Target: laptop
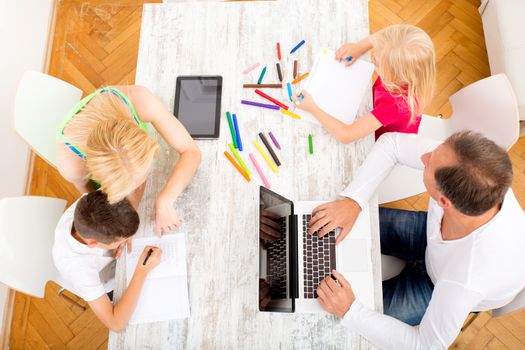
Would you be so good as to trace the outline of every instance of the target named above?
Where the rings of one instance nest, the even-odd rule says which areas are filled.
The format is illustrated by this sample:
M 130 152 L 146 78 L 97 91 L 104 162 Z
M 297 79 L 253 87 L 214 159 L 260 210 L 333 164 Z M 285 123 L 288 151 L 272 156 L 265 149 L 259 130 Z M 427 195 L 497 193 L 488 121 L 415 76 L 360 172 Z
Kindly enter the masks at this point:
M 322 237 L 318 237 L 317 233 L 308 235 L 308 225 L 313 209 L 326 202 L 318 201 L 300 201 L 294 202 L 281 195 L 261 186 L 260 191 L 259 255 L 259 310 L 273 312 L 323 313 L 324 311 L 318 303 L 316 290 L 324 278 L 331 275 L 332 268 L 344 275 L 351 285 L 358 301 L 374 309 L 374 294 L 371 255 L 371 229 L 368 208 L 363 208 L 351 231 L 343 241 L 336 246 L 335 240 L 340 230 L 335 230 Z M 268 225 L 273 228 L 273 236 L 268 235 Z

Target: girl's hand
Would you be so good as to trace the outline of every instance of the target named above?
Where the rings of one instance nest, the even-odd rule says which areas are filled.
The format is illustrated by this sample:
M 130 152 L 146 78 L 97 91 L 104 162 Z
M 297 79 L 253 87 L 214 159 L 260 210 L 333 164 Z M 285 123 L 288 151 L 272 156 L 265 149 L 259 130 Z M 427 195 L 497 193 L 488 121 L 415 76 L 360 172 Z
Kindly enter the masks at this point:
M 156 231 L 155 229 L 157 235 L 160 236 L 164 233 L 177 229 L 181 224 L 181 222 L 173 206 L 173 200 L 159 196 L 156 202 L 156 211 L 155 215 Z
M 305 90 L 303 90 L 300 94 L 296 94 L 293 96 L 293 100 L 297 107 L 298 108 L 305 111 L 315 115 L 315 110 L 319 108 L 318 107 L 311 95 Z M 298 99 L 301 94 L 303 95 L 303 99 L 299 102 Z
M 336 60 L 340 61 L 345 61 L 345 66 L 350 66 L 354 62 L 362 55 L 371 48 L 371 44 L 366 41 L 361 41 L 357 43 L 348 43 L 344 44 L 337 50 L 335 54 Z M 349 61 L 349 57 L 352 57 Z

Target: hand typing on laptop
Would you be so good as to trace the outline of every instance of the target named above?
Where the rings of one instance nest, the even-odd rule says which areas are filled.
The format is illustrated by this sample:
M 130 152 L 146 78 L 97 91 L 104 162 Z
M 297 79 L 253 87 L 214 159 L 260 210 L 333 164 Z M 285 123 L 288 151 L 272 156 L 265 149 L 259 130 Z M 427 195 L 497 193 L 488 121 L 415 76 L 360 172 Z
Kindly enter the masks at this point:
M 281 237 L 280 229 L 281 231 L 281 224 L 278 220 L 280 219 L 279 215 L 263 209 L 261 209 L 260 214 L 260 241 L 263 249 L 266 249 L 265 241 L 272 241 Z
M 349 198 L 345 198 L 320 205 L 313 210 L 308 234 L 312 234 L 318 231 L 318 236 L 322 237 L 337 228 L 341 228 L 341 232 L 336 239 L 336 244 L 341 242 L 351 230 L 358 216 L 362 209 L 357 202 Z
M 324 310 L 334 315 L 342 318 L 350 308 L 353 303 L 356 299 L 350 284 L 343 275 L 334 270 L 332 272 L 335 279 L 330 276 L 327 277 L 322 281 L 317 290 L 318 298 L 319 303 Z

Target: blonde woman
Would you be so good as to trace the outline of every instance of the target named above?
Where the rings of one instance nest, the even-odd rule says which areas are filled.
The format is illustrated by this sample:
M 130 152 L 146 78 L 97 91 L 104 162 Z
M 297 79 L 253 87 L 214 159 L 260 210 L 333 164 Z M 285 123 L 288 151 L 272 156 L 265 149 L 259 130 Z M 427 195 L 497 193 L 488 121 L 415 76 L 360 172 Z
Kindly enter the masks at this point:
M 134 207 L 138 207 L 151 166 L 159 151 L 159 145 L 146 133 L 147 123 L 151 123 L 169 145 L 181 155 L 164 187 L 156 201 L 155 217 L 157 234 L 173 230 L 181 224 L 173 205 L 178 196 L 190 181 L 199 165 L 201 157 L 197 144 L 178 120 L 168 110 L 159 99 L 146 88 L 139 86 L 117 86 L 99 89 L 79 102 L 58 127 L 57 164 L 61 175 L 70 182 L 82 193 L 88 192 L 98 187 L 108 195 L 108 201 L 113 204 L 127 197 Z
M 348 125 L 340 121 L 319 108 L 307 91 L 302 91 L 303 100 L 298 103 L 297 107 L 313 114 L 327 131 L 339 141 L 346 144 L 355 141 L 375 131 L 376 139 L 385 132 L 418 133 L 422 110 L 430 103 L 433 93 L 435 81 L 435 53 L 433 44 L 429 36 L 421 29 L 412 25 L 400 24 L 387 27 L 357 43 L 347 43 L 336 51 L 336 59 L 340 61 L 345 60 L 347 65 L 351 64 L 370 49 L 374 48 L 373 61 L 378 77 L 373 86 L 373 108 L 370 113 L 358 119 L 352 124 Z

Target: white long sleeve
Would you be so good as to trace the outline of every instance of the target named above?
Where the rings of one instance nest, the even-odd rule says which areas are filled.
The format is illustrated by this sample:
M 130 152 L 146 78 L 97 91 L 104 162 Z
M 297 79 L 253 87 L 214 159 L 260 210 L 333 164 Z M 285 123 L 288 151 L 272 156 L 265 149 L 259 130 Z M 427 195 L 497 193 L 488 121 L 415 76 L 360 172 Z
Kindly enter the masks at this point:
M 419 169 L 423 169 L 423 165 L 421 159 L 421 155 L 430 152 L 438 146 L 440 142 L 422 137 L 414 134 L 396 133 L 386 133 L 379 138 L 373 147 L 366 159 L 358 170 L 355 177 L 351 183 L 340 195 L 354 199 L 362 207 L 369 200 L 383 180 L 388 176 L 396 164 L 400 164 Z

